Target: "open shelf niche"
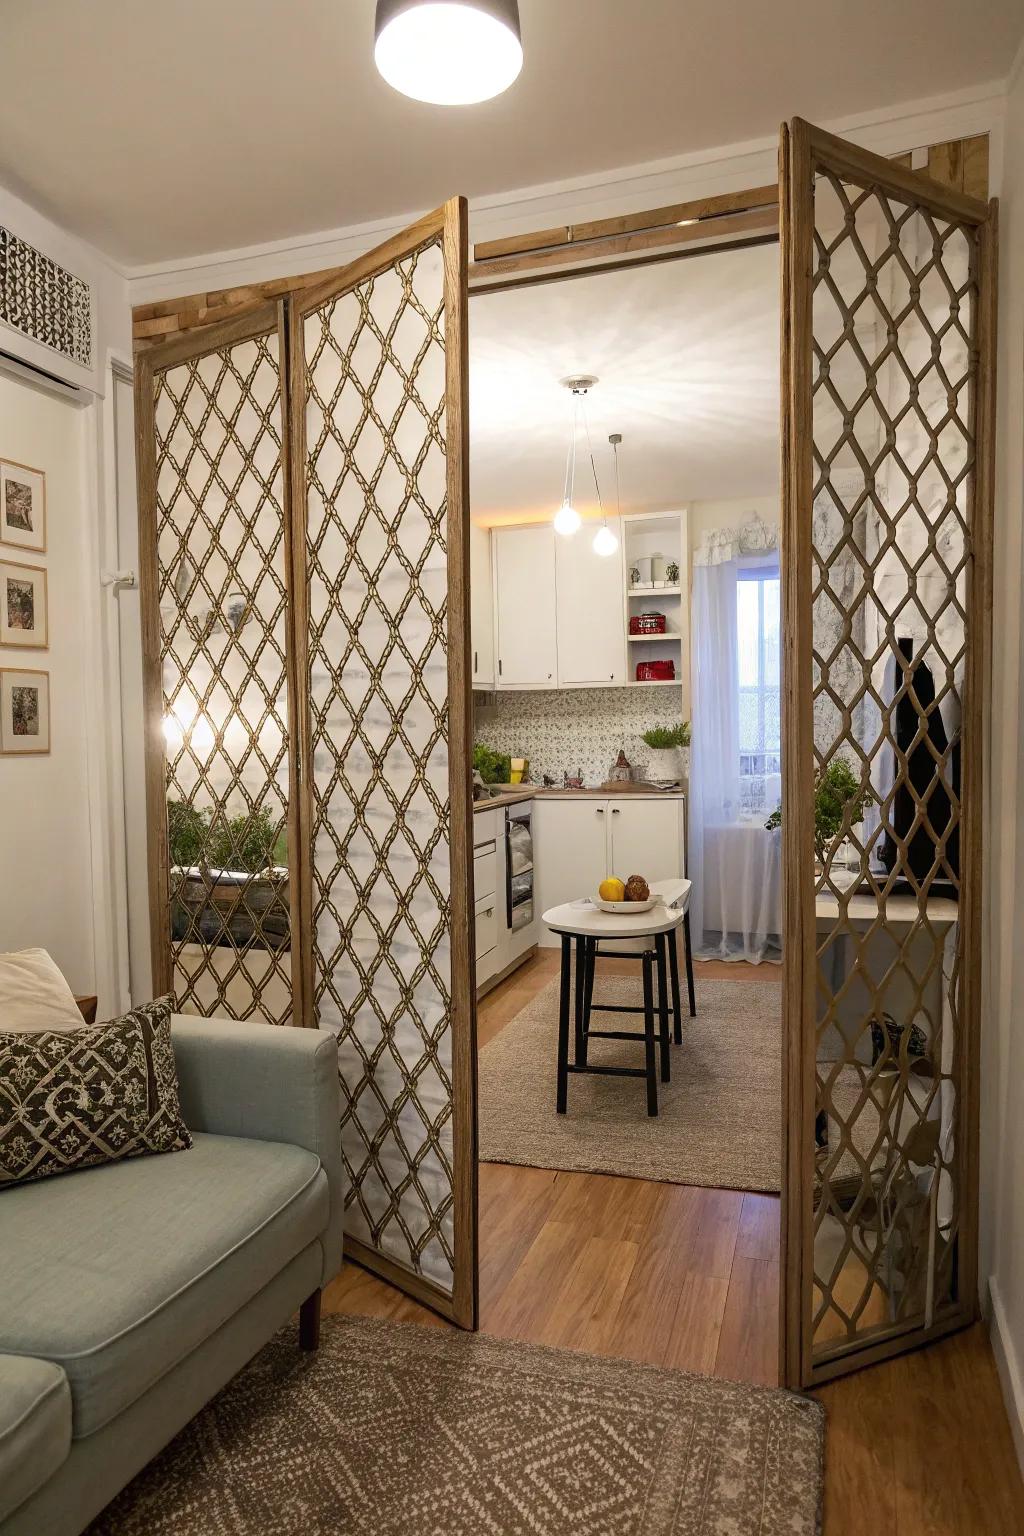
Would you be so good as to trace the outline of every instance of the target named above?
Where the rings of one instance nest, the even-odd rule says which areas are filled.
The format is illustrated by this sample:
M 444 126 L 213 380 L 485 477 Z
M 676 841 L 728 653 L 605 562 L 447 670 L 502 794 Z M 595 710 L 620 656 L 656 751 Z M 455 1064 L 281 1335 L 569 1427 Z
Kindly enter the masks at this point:
M 636 680 L 636 667 L 640 661 L 672 660 L 675 667 L 675 685 L 682 689 L 684 709 L 689 693 L 689 624 L 688 521 L 686 508 L 674 512 L 627 514 L 622 519 L 627 625 L 627 673 L 629 686 L 653 686 Z M 650 612 L 664 613 L 667 627 L 665 635 L 629 635 L 629 618 Z M 678 572 L 671 581 L 666 573 L 674 563 Z M 651 580 L 647 583 L 648 561 L 652 563 Z

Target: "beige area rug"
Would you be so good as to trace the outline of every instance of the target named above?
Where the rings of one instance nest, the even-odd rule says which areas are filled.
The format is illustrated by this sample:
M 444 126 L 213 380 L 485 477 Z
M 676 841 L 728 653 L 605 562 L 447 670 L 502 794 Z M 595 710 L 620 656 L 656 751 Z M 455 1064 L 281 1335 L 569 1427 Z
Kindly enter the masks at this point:
M 788 1393 L 636 1364 L 409 1324 L 333 1317 L 325 1320 L 319 1354 L 301 1355 L 292 1329 L 284 1330 L 90 1526 L 87 1536 L 584 1536 L 813 1536 L 820 1529 L 824 1412 L 818 1403 Z
M 659 1083 L 659 1116 L 648 1119 L 643 1079 L 569 1075 L 567 1115 L 555 1112 L 559 983 L 556 977 L 481 1051 L 479 1065 L 479 1154 L 482 1161 L 615 1174 L 664 1182 L 778 1193 L 781 1174 L 781 994 L 777 982 L 697 980 L 697 1019 L 684 1018 L 682 1046 L 672 1046 L 670 1084 Z M 599 960 L 594 996 L 601 1002 L 642 1004 L 640 979 L 602 974 Z M 591 1063 L 644 1066 L 643 1043 L 596 1041 L 590 1042 Z M 642 1016 L 594 1015 L 595 1028 L 642 1028 Z

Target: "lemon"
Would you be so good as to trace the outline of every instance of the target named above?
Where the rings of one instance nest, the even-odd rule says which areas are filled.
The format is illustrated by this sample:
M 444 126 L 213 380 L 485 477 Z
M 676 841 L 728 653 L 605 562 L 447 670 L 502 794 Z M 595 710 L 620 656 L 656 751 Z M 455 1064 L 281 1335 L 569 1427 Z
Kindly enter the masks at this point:
M 625 887 L 623 882 L 615 877 L 610 877 L 601 882 L 599 889 L 599 895 L 602 900 L 620 902 L 625 899 Z

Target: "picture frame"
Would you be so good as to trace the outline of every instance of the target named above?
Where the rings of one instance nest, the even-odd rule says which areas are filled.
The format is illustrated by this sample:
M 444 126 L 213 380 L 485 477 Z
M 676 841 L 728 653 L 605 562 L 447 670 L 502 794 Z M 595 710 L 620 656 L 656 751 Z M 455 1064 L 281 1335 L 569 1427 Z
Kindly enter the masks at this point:
M 45 568 L 0 559 L 0 647 L 36 649 L 48 650 L 48 599 L 47 572 Z
M 41 554 L 46 551 L 46 488 L 44 471 L 0 457 L 0 544 Z
M 47 755 L 51 751 L 50 728 L 50 675 L 48 671 L 36 669 L 0 669 L 0 756 Z

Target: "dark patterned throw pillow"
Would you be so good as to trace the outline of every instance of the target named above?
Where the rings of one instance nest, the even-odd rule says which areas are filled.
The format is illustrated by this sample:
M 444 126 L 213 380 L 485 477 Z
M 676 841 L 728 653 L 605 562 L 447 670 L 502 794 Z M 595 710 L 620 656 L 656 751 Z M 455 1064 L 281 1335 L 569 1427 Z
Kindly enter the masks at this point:
M 110 1161 L 189 1148 L 193 1143 L 180 1115 L 177 1075 L 170 1033 L 172 998 L 167 996 L 101 1025 L 84 1026 L 67 1032 L 0 1033 L 0 1188 Z

